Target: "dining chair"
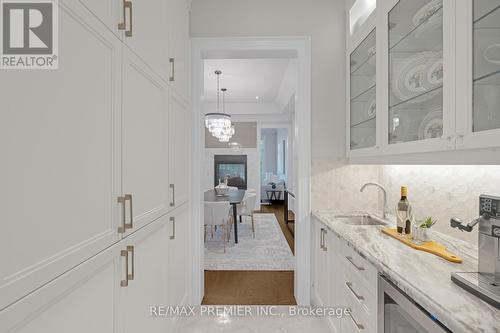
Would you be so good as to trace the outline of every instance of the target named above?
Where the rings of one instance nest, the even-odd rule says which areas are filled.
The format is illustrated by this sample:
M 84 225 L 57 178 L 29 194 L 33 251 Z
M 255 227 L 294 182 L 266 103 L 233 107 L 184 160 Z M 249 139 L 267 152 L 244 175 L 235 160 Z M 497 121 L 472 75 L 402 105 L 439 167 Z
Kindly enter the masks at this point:
M 204 236 L 204 240 L 206 243 L 207 233 L 207 227 L 210 226 L 211 228 L 211 234 L 212 240 L 214 235 L 213 228 L 219 226 L 222 228 L 222 239 L 224 246 L 224 254 L 226 251 L 226 244 L 229 240 L 230 232 L 230 227 L 232 218 L 230 212 L 231 208 L 229 202 L 204 202 L 204 225 L 205 231 Z
M 255 239 L 255 233 L 254 218 L 253 216 L 256 203 L 257 195 L 254 193 L 245 193 L 245 195 L 241 204 L 237 205 L 237 215 L 240 216 L 240 221 L 243 215 L 251 218 L 253 236 Z

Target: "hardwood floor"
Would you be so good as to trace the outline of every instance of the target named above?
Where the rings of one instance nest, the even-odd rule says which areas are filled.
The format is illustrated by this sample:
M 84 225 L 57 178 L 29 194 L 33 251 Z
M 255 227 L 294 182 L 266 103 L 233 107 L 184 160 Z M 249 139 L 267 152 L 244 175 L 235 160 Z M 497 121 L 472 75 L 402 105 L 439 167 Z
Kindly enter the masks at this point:
M 294 271 L 205 271 L 205 296 L 202 304 L 211 305 L 296 305 L 293 292 L 294 280 Z
M 248 305 L 296 305 L 294 294 L 294 271 L 205 271 L 205 295 L 202 304 L 209 305 L 237 305 L 241 304 Z M 265 213 L 274 213 L 278 221 L 292 252 L 294 252 L 293 223 L 285 225 L 283 214 L 283 206 L 277 205 L 262 205 L 260 212 Z

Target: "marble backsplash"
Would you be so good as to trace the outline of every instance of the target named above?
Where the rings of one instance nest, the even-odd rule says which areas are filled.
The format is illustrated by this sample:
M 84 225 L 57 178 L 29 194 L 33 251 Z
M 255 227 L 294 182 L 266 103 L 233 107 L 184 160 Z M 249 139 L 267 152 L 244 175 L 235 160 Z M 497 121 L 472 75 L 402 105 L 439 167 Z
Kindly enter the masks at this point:
M 478 196 L 483 193 L 500 195 L 500 166 L 438 165 L 346 165 L 344 161 L 315 160 L 313 164 L 312 191 L 312 210 L 332 210 L 343 211 L 362 210 L 380 212 L 382 205 L 382 195 L 376 188 L 367 188 L 363 194 L 359 192 L 360 186 L 369 181 L 377 181 L 386 187 L 388 194 L 388 201 L 389 209 L 393 211 L 396 203 L 399 199 L 401 185 L 407 185 L 409 189 L 409 199 L 413 206 L 416 218 L 423 218 L 427 216 L 432 216 L 437 219 L 436 230 L 477 245 L 477 229 L 471 233 L 461 232 L 450 227 L 449 222 L 450 217 L 459 217 L 465 221 L 469 221 L 478 216 Z

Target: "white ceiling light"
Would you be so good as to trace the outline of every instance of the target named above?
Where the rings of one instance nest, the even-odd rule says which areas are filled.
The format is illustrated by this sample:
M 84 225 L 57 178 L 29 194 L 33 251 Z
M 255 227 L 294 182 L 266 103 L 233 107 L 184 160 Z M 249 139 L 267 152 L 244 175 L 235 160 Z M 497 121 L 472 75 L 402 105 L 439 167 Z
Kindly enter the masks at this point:
M 220 83 L 220 75 L 223 73 L 219 70 L 216 70 L 215 73 L 217 76 L 217 112 L 213 113 L 209 113 L 205 114 L 205 125 L 206 127 L 214 137 L 219 138 L 222 134 L 226 133 L 230 133 L 231 129 L 231 116 L 225 113 L 224 111 L 220 112 L 220 89 L 219 91 Z
M 255 99 L 258 100 L 261 98 L 258 96 L 256 96 Z

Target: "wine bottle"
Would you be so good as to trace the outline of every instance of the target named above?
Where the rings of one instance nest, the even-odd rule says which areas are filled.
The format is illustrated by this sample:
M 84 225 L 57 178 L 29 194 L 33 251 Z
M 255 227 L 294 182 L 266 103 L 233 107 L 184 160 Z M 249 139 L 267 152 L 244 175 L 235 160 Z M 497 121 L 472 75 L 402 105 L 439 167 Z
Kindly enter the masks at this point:
M 401 186 L 401 198 L 397 204 L 396 208 L 397 226 L 397 232 L 401 234 L 404 232 L 409 233 L 411 226 L 407 229 L 407 221 L 411 221 L 411 206 L 408 200 L 408 188 L 405 186 Z

